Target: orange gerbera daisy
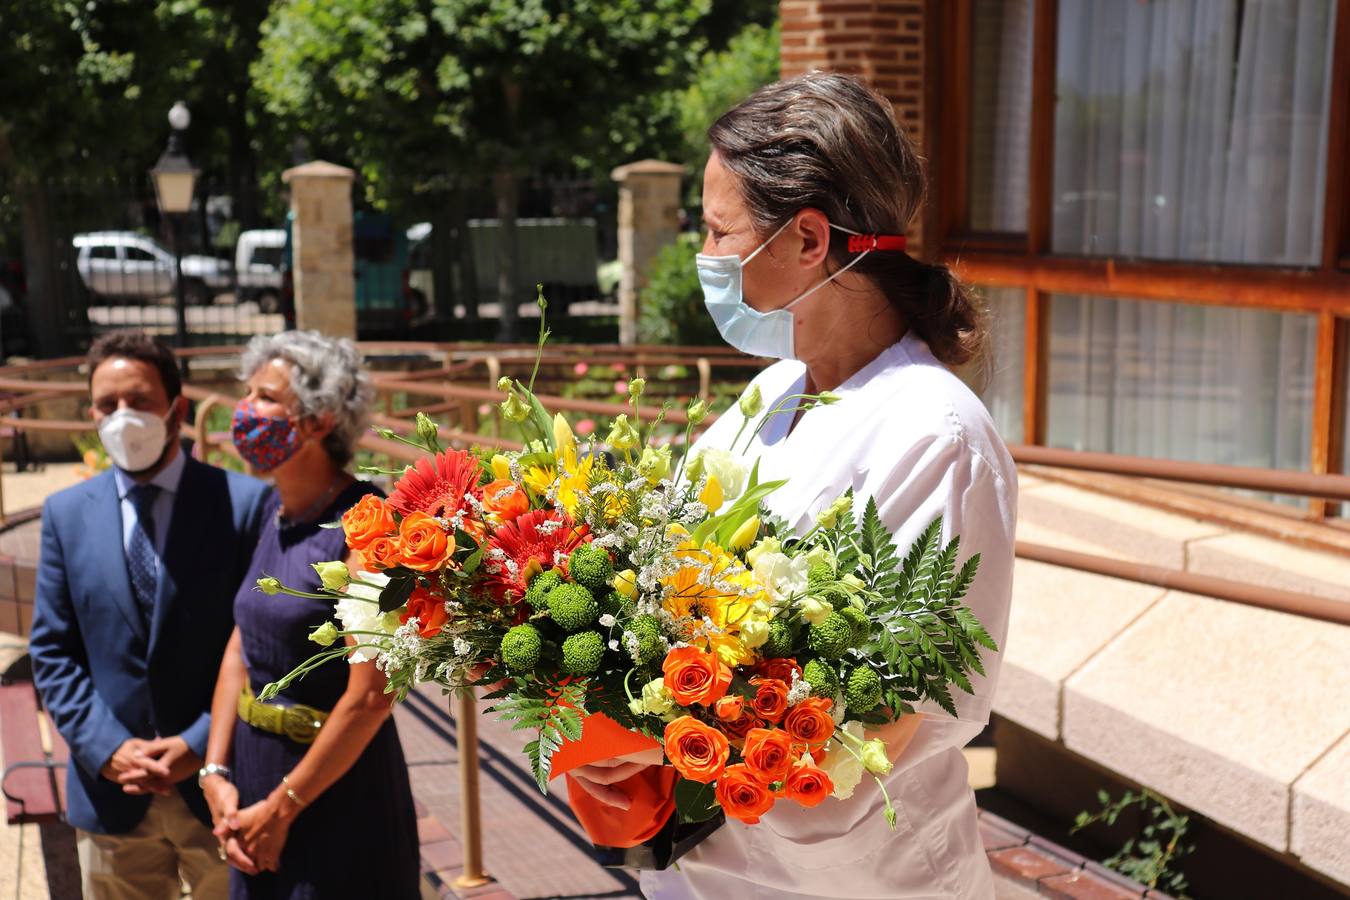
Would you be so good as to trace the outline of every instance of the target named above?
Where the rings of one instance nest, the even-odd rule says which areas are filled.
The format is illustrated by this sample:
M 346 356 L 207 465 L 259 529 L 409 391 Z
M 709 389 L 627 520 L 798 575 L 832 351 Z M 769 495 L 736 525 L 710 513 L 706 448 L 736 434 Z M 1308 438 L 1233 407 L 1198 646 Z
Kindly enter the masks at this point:
M 466 494 L 481 500 L 482 492 L 478 485 L 479 469 L 475 458 L 463 450 L 446 450 L 431 458 L 423 457 L 397 482 L 388 500 L 389 505 L 405 516 L 419 511 L 438 518 L 451 519 L 467 507 Z

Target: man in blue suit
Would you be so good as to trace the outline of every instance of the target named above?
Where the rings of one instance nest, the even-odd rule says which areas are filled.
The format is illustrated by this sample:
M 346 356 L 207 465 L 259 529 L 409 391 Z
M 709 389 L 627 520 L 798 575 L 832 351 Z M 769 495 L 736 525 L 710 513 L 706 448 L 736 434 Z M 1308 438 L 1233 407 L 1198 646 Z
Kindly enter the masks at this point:
M 245 574 L 260 531 L 267 489 L 260 481 L 191 460 L 180 446 L 179 432 L 188 408 L 171 351 L 145 335 L 120 331 L 98 339 L 89 352 L 92 417 L 114 467 L 92 479 L 48 497 L 43 510 L 35 612 L 30 641 L 36 683 L 72 755 L 67 778 L 68 818 L 77 829 L 85 898 L 178 898 L 181 878 L 204 900 L 226 896 L 228 879 L 197 779 L 207 741 L 212 696 L 220 660 L 233 626 L 233 598 Z

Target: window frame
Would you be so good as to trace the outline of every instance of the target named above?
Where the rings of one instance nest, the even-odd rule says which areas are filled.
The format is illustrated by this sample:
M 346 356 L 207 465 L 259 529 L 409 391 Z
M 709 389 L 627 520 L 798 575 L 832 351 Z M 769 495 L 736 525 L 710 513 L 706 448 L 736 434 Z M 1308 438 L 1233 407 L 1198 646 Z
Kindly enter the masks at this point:
M 1091 294 L 1140 300 L 1254 307 L 1278 311 L 1315 313 L 1318 317 L 1310 472 L 1339 473 L 1344 468 L 1341 441 L 1347 397 L 1343 363 L 1350 348 L 1350 180 L 1344 160 L 1350 159 L 1350 0 L 1337 0 L 1329 110 L 1326 185 L 1320 265 L 1310 267 L 1149 261 L 1119 256 L 1073 256 L 1050 253 L 1058 17 L 1058 0 L 1032 0 L 1031 142 L 1029 152 L 1027 232 L 1023 234 L 976 233 L 969 228 L 969 118 L 972 107 L 971 55 L 973 0 L 929 0 L 932 55 L 941 62 L 931 67 L 924 104 L 934 110 L 927 157 L 938 162 L 932 175 L 935 206 L 928 216 L 937 256 L 953 267 L 964 281 L 980 286 L 1024 289 L 1027 293 L 1024 344 L 1023 431 L 1026 444 L 1045 444 L 1049 295 L 1056 293 Z M 1313 499 L 1308 516 L 1323 519 L 1335 505 Z

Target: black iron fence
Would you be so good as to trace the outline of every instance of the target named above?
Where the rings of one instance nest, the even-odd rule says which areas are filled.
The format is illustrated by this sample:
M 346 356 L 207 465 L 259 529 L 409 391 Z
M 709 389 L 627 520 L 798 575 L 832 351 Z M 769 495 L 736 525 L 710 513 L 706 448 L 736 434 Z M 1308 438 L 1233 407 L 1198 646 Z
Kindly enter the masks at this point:
M 134 327 L 174 339 L 178 330 L 176 305 L 181 292 L 188 347 L 237 342 L 254 334 L 280 331 L 295 322 L 292 237 L 284 186 L 207 181 L 199 185 L 193 211 L 176 222 L 160 215 L 148 177 L 120 180 L 0 180 L 0 339 L 4 356 L 51 357 L 83 351 L 93 337 L 107 330 Z M 365 340 L 457 340 L 496 336 L 503 289 L 511 287 L 521 316 L 532 316 L 537 282 L 544 284 L 553 315 L 571 313 L 604 319 L 615 314 L 617 236 L 614 185 L 579 176 L 529 176 L 514 186 L 514 237 L 505 234 L 498 212 L 502 207 L 492 182 L 435 182 L 394 209 L 357 208 L 354 215 L 353 242 L 358 335 Z

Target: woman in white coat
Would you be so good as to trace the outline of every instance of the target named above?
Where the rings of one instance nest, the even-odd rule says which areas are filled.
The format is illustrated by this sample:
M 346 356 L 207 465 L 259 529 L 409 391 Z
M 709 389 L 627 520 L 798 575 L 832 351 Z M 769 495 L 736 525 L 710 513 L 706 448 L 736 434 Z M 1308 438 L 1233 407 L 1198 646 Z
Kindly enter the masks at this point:
M 1006 634 L 1014 547 L 1016 476 L 1014 466 L 982 403 L 951 370 L 980 361 L 986 345 L 985 317 L 945 266 L 927 265 L 905 254 L 903 234 L 921 202 L 924 178 L 915 150 L 896 126 L 889 104 L 849 76 L 815 73 L 765 87 L 712 125 L 703 196 L 708 235 L 698 265 L 707 305 L 724 338 L 747 353 L 780 358 L 751 385 L 764 399 L 760 419 L 785 401 L 790 411 L 769 417 L 743 454 L 760 462 L 760 480 L 789 479 L 766 503 L 801 531 L 809 529 L 814 514 L 852 487 L 860 505 L 870 495 L 901 546 L 907 548 L 936 516 L 943 515 L 945 536 L 961 535 L 961 558 L 981 553 L 979 572 L 967 601 L 1001 647 Z M 957 717 L 929 705 L 882 731 L 895 766 L 886 784 L 899 815 L 893 832 L 886 823 L 880 789 L 866 778 L 847 801 L 832 799 L 812 810 L 779 804 L 755 826 L 729 821 L 668 871 L 642 873 L 645 896 L 665 900 L 743 898 L 991 898 L 993 890 L 961 748 L 986 725 L 999 668 L 998 654 L 984 653 L 987 677 L 974 680 L 974 695 L 956 694 Z M 618 758 L 573 772 L 587 792 L 622 806 L 610 786 L 644 763 Z M 695 449 L 729 448 L 744 419 L 736 405 L 703 436 Z M 835 392 L 839 401 L 797 413 L 791 395 Z

